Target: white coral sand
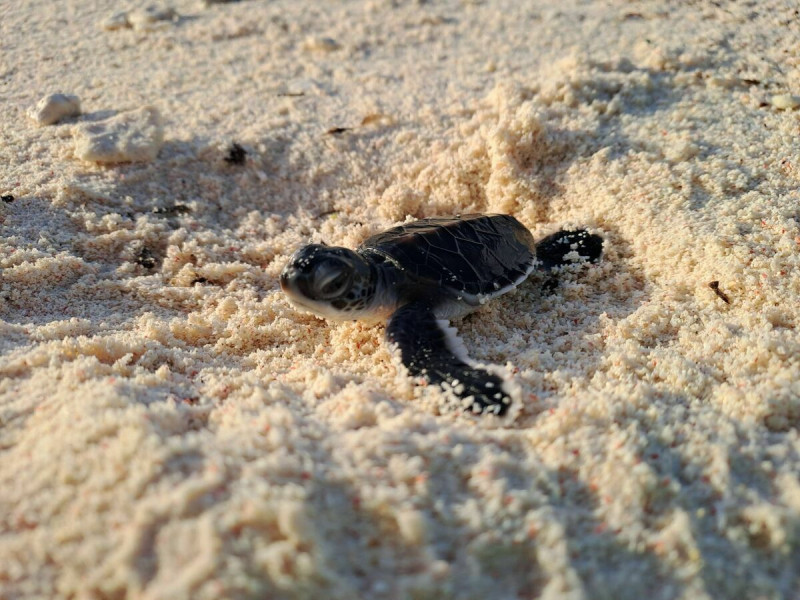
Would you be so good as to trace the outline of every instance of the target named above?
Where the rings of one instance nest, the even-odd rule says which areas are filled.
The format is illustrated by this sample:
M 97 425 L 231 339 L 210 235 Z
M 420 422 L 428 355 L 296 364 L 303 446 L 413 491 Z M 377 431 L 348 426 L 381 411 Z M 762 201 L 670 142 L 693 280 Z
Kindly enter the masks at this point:
M 331 598 L 476 598 L 791 598 L 800 588 L 800 438 L 800 302 L 800 111 L 773 98 L 800 95 L 800 26 L 792 2 L 460 1 L 235 2 L 207 4 L 177 0 L 171 17 L 154 27 L 103 29 L 118 3 L 33 0 L 8 4 L 2 11 L 0 158 L 0 201 L 0 598 Z M 276 284 L 288 254 L 310 239 L 354 247 L 367 236 L 406 218 L 472 211 L 512 212 L 540 237 L 565 225 L 587 226 L 608 239 L 604 261 L 580 273 L 566 273 L 554 294 L 541 293 L 539 276 L 457 325 L 472 358 L 513 371 L 523 401 L 511 423 L 448 412 L 441 391 L 409 381 L 384 346 L 382 325 L 330 324 L 292 310 Z M 163 114 L 163 146 L 145 162 L 100 164 L 77 157 L 72 133 L 147 105 Z M 56 127 L 36 127 L 24 113 L 53 88 L 79 95 L 84 114 Z M 240 165 L 225 160 L 234 141 L 246 152 Z

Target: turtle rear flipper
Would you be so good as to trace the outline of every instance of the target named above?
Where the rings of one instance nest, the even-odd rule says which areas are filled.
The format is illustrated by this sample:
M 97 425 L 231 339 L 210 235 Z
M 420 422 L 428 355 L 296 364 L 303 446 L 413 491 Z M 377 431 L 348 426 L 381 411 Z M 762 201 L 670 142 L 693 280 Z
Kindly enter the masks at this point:
M 576 230 L 572 231 L 562 230 L 542 239 L 536 246 L 536 255 L 539 269 L 545 271 L 573 263 L 565 257 L 574 250 L 581 256 L 586 258 L 591 262 L 595 262 L 601 257 L 603 246 L 603 240 L 600 236 L 590 233 L 585 230 Z
M 412 302 L 397 310 L 386 325 L 387 340 L 399 348 L 402 362 L 412 376 L 423 376 L 429 383 L 439 384 L 464 401 L 465 408 L 475 413 L 491 413 L 502 416 L 511 405 L 511 398 L 505 388 L 503 379 L 485 370 L 471 366 L 459 345 L 459 341 L 447 327 L 447 321 L 437 320 L 431 306 L 423 302 Z

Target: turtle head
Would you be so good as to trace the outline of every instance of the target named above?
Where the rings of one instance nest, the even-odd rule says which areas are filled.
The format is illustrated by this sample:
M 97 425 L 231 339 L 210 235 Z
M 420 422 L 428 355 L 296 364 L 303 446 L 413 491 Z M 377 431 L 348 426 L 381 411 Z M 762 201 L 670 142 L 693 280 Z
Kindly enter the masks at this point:
M 280 285 L 292 303 L 299 308 L 327 318 L 338 319 L 352 319 L 359 318 L 361 312 L 368 310 L 375 293 L 374 276 L 369 263 L 357 253 L 349 249 L 316 244 L 312 244 L 299 249 L 292 257 L 280 275 Z

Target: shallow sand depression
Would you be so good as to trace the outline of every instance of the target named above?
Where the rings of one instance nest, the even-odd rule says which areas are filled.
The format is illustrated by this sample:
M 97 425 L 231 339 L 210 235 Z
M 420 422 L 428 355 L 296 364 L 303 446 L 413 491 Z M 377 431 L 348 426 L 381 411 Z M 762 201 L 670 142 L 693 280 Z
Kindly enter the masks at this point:
M 29 1 L 0 9 L 0 461 L 0 598 L 328 598 L 332 599 L 701 598 L 797 598 L 800 588 L 800 302 L 800 49 L 800 19 L 790 2 L 735 3 L 442 1 L 240 2 L 203 5 L 187 0 L 145 11 L 115 3 Z M 586 227 L 607 239 L 601 263 L 562 274 L 557 289 L 546 292 L 541 274 L 455 325 L 475 360 L 506 366 L 522 396 L 510 419 L 476 418 L 454 411 L 436 388 L 413 385 L 383 341 L 382 324 L 329 323 L 291 309 L 276 280 L 292 251 L 311 241 L 354 247 L 368 236 L 407 219 L 469 212 L 513 213 L 539 238 L 565 226 Z M 38 124 L 27 112 L 54 92 L 79 97 L 55 124 Z

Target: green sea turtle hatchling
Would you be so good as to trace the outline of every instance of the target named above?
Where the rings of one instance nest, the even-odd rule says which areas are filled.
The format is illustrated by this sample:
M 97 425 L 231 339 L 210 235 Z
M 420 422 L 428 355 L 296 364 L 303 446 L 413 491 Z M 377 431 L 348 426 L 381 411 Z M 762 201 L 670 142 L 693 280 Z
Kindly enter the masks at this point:
M 511 403 L 510 390 L 504 379 L 471 361 L 447 321 L 473 311 L 489 300 L 507 292 L 523 282 L 534 269 L 548 271 L 582 257 L 592 261 L 600 259 L 603 239 L 584 230 L 560 231 L 545 238 L 536 244 L 531 233 L 511 215 L 470 214 L 453 217 L 423 219 L 393 228 L 368 238 L 356 250 L 317 244 L 305 245 L 294 254 L 280 276 L 280 286 L 296 307 L 330 319 L 387 319 L 386 338 L 399 349 L 402 362 L 411 375 L 420 376 L 449 390 L 472 412 L 504 414 Z

